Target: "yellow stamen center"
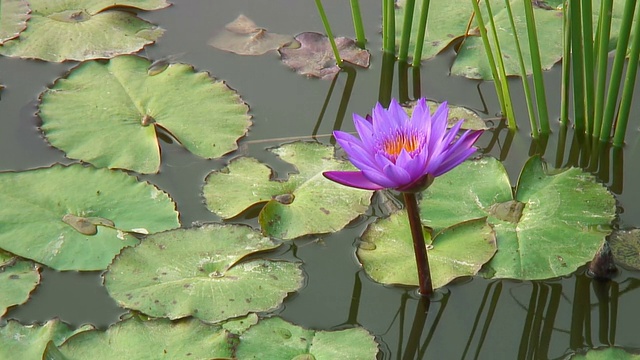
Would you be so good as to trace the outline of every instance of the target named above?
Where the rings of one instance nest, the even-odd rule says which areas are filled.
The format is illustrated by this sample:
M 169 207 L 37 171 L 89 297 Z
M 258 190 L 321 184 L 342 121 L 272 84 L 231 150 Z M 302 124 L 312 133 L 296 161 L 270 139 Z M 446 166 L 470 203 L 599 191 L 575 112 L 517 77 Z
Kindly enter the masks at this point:
M 391 156 L 395 159 L 401 153 L 403 149 L 410 153 L 418 149 L 420 142 L 418 137 L 414 134 L 404 134 L 400 133 L 395 137 L 386 141 L 383 145 L 383 149 L 387 154 Z

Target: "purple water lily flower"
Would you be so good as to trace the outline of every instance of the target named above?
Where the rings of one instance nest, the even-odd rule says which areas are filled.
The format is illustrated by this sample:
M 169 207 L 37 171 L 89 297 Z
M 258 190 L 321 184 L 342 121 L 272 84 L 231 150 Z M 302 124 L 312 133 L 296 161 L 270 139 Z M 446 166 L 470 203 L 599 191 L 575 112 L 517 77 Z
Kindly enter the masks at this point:
M 484 131 L 478 130 L 468 130 L 456 138 L 463 120 L 459 121 L 447 132 L 448 108 L 446 102 L 442 103 L 432 115 L 423 97 L 416 104 L 411 119 L 394 98 L 387 110 L 378 103 L 375 107 L 371 116 L 364 118 L 356 114 L 352 115 L 359 138 L 341 131 L 334 131 L 334 137 L 347 154 L 349 159 L 360 171 L 327 171 L 322 174 L 329 179 L 344 185 L 361 189 L 374 190 L 389 188 L 404 192 L 414 192 L 423 190 L 437 177 L 451 170 L 475 153 L 477 149 L 473 145 Z

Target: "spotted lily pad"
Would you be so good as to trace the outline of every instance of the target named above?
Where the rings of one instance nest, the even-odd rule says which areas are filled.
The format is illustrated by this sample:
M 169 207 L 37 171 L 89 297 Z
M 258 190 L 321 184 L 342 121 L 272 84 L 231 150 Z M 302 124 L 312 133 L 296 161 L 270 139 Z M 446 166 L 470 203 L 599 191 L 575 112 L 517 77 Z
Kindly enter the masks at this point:
M 29 18 L 30 9 L 28 3 L 24 0 L 3 0 L 0 4 L 0 46 L 7 40 L 17 37 L 27 26 L 27 21 Z
M 495 256 L 487 265 L 485 275 L 490 277 L 524 279 L 543 279 L 567 275 L 592 259 L 611 229 L 610 224 L 615 216 L 615 199 L 594 177 L 578 168 L 559 170 L 548 170 L 539 156 L 528 159 L 520 175 L 516 192 L 514 197 L 505 170 L 501 163 L 492 158 L 468 161 L 436 180 L 424 193 L 420 205 L 422 222 L 437 231 L 461 222 L 488 216 L 487 221 L 492 224 L 497 236 L 498 250 Z
M 126 6 L 149 10 L 165 7 L 169 5 L 165 0 L 125 0 L 116 2 L 107 0 L 73 0 L 53 2 L 49 0 L 30 0 L 29 4 L 32 10 L 27 29 L 21 33 L 19 39 L 7 41 L 0 48 L 1 55 L 25 58 L 35 58 L 47 61 L 58 62 L 66 60 L 81 60 L 112 57 L 116 55 L 136 52 L 146 45 L 152 43 L 161 36 L 164 30 L 139 18 L 129 12 L 110 9 L 116 6 Z
M 104 270 L 115 255 L 124 247 L 136 244 L 139 240 L 130 233 L 152 233 L 178 227 L 179 223 L 175 205 L 166 193 L 147 183 L 138 182 L 135 178 L 122 172 L 88 167 L 77 164 L 66 167 L 59 165 L 48 168 L 16 173 L 12 172 L 0 173 L 0 203 L 4 204 L 0 209 L 0 247 L 13 253 L 36 261 L 58 270 Z
M 37 267 L 31 261 L 17 260 L 13 263 L 0 267 L 0 293 L 0 316 L 4 315 L 8 307 L 24 303 L 28 300 L 30 292 L 33 291 L 40 281 L 40 275 Z
M 313 32 L 305 32 L 296 36 L 295 40 L 300 43 L 300 48 L 281 48 L 279 51 L 283 62 L 300 74 L 312 77 L 316 77 L 324 79 L 332 79 L 340 70 L 336 63 L 332 48 L 327 37 L 321 34 Z M 361 67 L 368 68 L 370 56 L 369 52 L 360 48 L 356 45 L 354 40 L 343 37 L 337 37 L 335 40 L 340 56 L 342 60 Z
M 232 358 L 232 347 L 235 341 L 228 338 L 228 333 L 219 326 L 207 325 L 195 319 L 186 319 L 172 322 L 166 319 L 143 320 L 138 317 L 132 317 L 113 325 L 105 331 L 94 330 L 80 333 L 69 338 L 58 350 L 67 360 L 94 359 L 92 360 L 110 359 L 225 359 Z
M 75 334 L 92 329 L 91 325 L 85 325 L 77 329 L 72 329 L 66 324 L 57 319 L 49 321 L 42 325 L 23 325 L 14 320 L 8 320 L 5 326 L 0 327 L 0 358 L 5 359 L 43 359 L 42 355 L 48 342 L 52 340 L 55 345 L 61 345 L 66 339 Z
M 226 25 L 225 29 L 211 39 L 209 43 L 212 47 L 222 50 L 242 55 L 261 55 L 269 51 L 276 50 L 295 41 L 293 36 L 270 33 L 265 29 L 259 27 L 249 18 L 241 14 L 232 22 Z
M 288 293 L 295 291 L 302 286 L 302 271 L 298 264 L 290 262 L 261 260 L 241 261 L 246 255 L 278 247 L 275 243 L 247 226 L 211 224 L 200 228 L 174 230 L 149 236 L 138 247 L 125 249 L 109 268 L 105 278 L 105 285 L 109 293 L 121 306 L 137 310 L 151 316 L 175 319 L 191 316 L 212 323 L 254 312 L 271 310 L 277 307 Z
M 285 180 L 274 180 L 271 169 L 252 158 L 243 157 L 233 160 L 224 170 L 211 173 L 207 178 L 204 190 L 204 196 L 209 209 L 225 219 L 235 217 L 248 208 L 258 204 L 265 204 L 259 215 L 259 221 L 264 233 L 270 236 L 285 239 L 291 239 L 308 234 L 333 232 L 341 229 L 356 217 L 366 211 L 369 205 L 372 192 L 344 187 L 324 178 L 322 172 L 326 170 L 355 170 L 348 162 L 335 159 L 333 153 L 335 148 L 315 143 L 295 142 L 271 150 L 283 160 L 296 166 L 297 173 L 292 174 Z
M 141 173 L 157 172 L 160 164 L 160 152 L 157 140 L 157 131 L 160 126 L 170 133 L 188 150 L 201 157 L 210 158 L 219 157 L 237 148 L 236 140 L 244 135 L 251 123 L 247 105 L 242 102 L 238 95 L 221 81 L 215 81 L 205 72 L 195 72 L 191 66 L 183 64 L 170 64 L 161 72 L 149 74 L 150 61 L 136 56 L 119 56 L 107 62 L 91 61 L 83 63 L 71 71 L 66 78 L 58 80 L 51 88 L 42 94 L 39 114 L 43 121 L 42 129 L 51 144 L 66 152 L 69 157 L 79 159 L 101 167 L 130 169 Z
M 429 233 L 425 231 L 425 237 L 430 246 L 427 246 L 433 285 L 434 288 L 442 287 L 456 278 L 466 276 L 471 276 L 477 274 L 483 265 L 493 257 L 496 251 L 496 243 L 495 234 L 491 226 L 486 223 L 485 218 L 480 218 L 455 225 L 439 232 L 432 241 Z M 400 284 L 418 286 L 418 276 L 413 247 L 413 243 L 406 211 L 402 210 L 395 213 L 370 225 L 362 236 L 363 243 L 360 244 L 357 255 L 368 275 L 377 282 L 388 284 Z
M 629 230 L 617 230 L 612 233 L 610 240 L 610 246 L 615 262 L 621 264 L 626 267 L 637 270 L 640 270 L 640 229 L 631 229 Z
M 238 359 L 268 359 L 273 360 L 310 359 L 325 360 L 336 359 L 365 360 L 375 359 L 378 352 L 378 347 L 373 336 L 366 329 L 359 327 L 334 331 L 318 331 L 305 329 L 277 317 L 261 320 L 258 324 L 253 326 L 240 336 L 240 343 L 237 349 L 236 355 Z

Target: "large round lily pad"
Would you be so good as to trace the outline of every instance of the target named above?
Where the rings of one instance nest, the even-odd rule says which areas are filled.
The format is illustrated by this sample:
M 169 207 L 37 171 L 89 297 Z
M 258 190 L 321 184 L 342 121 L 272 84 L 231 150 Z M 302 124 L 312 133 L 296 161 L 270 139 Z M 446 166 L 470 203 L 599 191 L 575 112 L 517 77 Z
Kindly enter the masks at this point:
M 528 160 L 520 175 L 515 198 L 511 196 L 512 190 L 502 166 L 496 159 L 488 158 L 465 162 L 450 172 L 436 179 L 431 187 L 424 192 L 420 205 L 422 222 L 438 230 L 466 220 L 489 216 L 487 221 L 492 224 L 497 235 L 498 251 L 487 267 L 486 275 L 499 278 L 534 279 L 543 279 L 567 275 L 592 259 L 611 229 L 610 224 L 615 216 L 615 199 L 594 177 L 578 168 L 548 171 L 541 158 L 537 156 Z
M 157 125 L 170 133 L 188 150 L 201 157 L 210 158 L 219 157 L 237 148 L 236 140 L 244 135 L 251 123 L 248 108 L 234 91 L 228 88 L 223 81 L 214 81 L 207 73 L 194 71 L 193 67 L 183 64 L 172 64 L 160 72 L 148 72 L 151 63 L 146 59 L 135 56 L 119 56 L 107 62 L 91 61 L 83 63 L 71 71 L 66 78 L 58 80 L 53 87 L 42 94 L 39 114 L 43 121 L 42 129 L 50 143 L 66 152 L 69 157 L 89 162 L 99 167 L 120 168 L 132 170 L 142 173 L 157 172 L 160 164 L 160 153 L 157 137 Z
M 30 0 L 29 5 L 32 10 L 27 29 L 21 33 L 18 39 L 5 42 L 0 48 L 0 55 L 41 59 L 47 61 L 60 62 L 66 60 L 81 60 L 100 58 L 108 58 L 116 55 L 136 52 L 146 45 L 152 43 L 160 37 L 165 30 L 138 18 L 130 12 L 109 9 L 115 6 L 127 6 L 147 10 L 158 9 L 170 5 L 164 0 L 126 0 L 120 1 L 98 0 L 72 0 L 62 1 L 40 0 Z
M 0 4 L 0 46 L 7 40 L 17 37 L 27 26 L 26 22 L 29 18 L 30 9 L 28 3 L 24 0 L 3 0 Z
M 82 360 L 91 359 L 95 360 L 132 359 L 227 359 L 232 357 L 232 347 L 235 342 L 227 337 L 228 333 L 219 326 L 214 326 L 202 323 L 196 319 L 185 319 L 173 322 L 166 319 L 143 320 L 138 317 L 133 317 L 117 323 L 103 332 L 98 330 L 82 332 L 69 338 L 59 349 L 60 353 L 68 360 Z
M 413 247 L 413 243 L 407 215 L 405 210 L 395 213 L 370 225 L 362 236 L 363 242 L 357 251 L 357 255 L 368 275 L 376 281 L 385 284 L 400 284 L 418 286 L 418 275 Z M 434 237 L 427 249 L 433 287 L 442 287 L 456 278 L 466 276 L 473 276 L 493 257 L 496 251 L 496 241 L 495 234 L 491 226 L 485 222 L 485 217 L 458 224 L 443 230 Z M 425 232 L 425 239 L 430 241 L 430 234 Z
M 31 261 L 15 260 L 16 262 L 0 267 L 0 300 L 0 316 L 4 315 L 8 307 L 24 303 L 28 300 L 30 292 L 33 291 L 40 281 L 40 275 L 37 267 Z
M 88 324 L 77 329 L 72 329 L 66 324 L 57 319 L 49 321 L 42 325 L 29 325 L 25 326 L 14 320 L 7 321 L 6 325 L 0 327 L 0 359 L 43 359 L 43 352 L 48 342 L 52 340 L 55 345 L 60 345 L 69 337 L 80 332 L 92 329 Z
M 12 172 L 0 173 L 0 201 L 3 205 L 0 209 L 0 247 L 13 253 L 36 261 L 58 270 L 104 270 L 115 255 L 124 247 L 136 244 L 138 240 L 130 233 L 152 233 L 178 227 L 179 223 L 175 205 L 166 193 L 147 183 L 139 182 L 133 177 L 121 172 L 76 165 L 66 166 L 57 165 L 52 167 L 17 173 Z
M 326 170 L 356 170 L 349 162 L 334 159 L 334 148 L 316 143 L 295 142 L 271 150 L 283 160 L 295 165 L 298 172 L 289 176 L 287 180 L 272 180 L 272 170 L 252 158 L 243 157 L 234 160 L 224 170 L 211 173 L 206 180 L 204 195 L 209 209 L 225 219 L 236 216 L 248 208 L 256 204 L 265 203 L 259 215 L 260 224 L 265 234 L 284 239 L 291 239 L 307 234 L 332 232 L 340 230 L 356 217 L 366 211 L 369 205 L 372 192 L 344 187 L 326 179 L 321 173 Z
M 240 336 L 240 343 L 237 349 L 236 355 L 238 359 L 261 359 L 280 360 L 303 359 L 328 360 L 342 359 L 357 360 L 361 359 L 368 360 L 375 359 L 378 352 L 378 347 L 373 336 L 363 328 L 359 327 L 335 331 L 318 331 L 305 329 L 277 317 L 262 320 Z
M 277 307 L 289 292 L 295 291 L 301 287 L 303 278 L 299 264 L 290 262 L 261 260 L 241 261 L 243 257 L 256 252 L 275 248 L 277 244 L 247 226 L 211 224 L 200 228 L 175 230 L 149 236 L 136 247 L 123 250 L 122 254 L 113 262 L 105 276 L 105 285 L 109 293 L 121 306 L 137 310 L 152 316 L 174 319 L 190 316 L 212 323 L 253 312 L 266 311 Z

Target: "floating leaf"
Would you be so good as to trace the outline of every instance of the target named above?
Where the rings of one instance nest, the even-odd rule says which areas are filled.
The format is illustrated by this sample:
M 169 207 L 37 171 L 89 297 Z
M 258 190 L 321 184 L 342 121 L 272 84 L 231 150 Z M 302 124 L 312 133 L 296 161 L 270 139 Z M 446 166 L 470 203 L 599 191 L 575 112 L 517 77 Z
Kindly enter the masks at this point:
M 174 319 L 190 316 L 212 323 L 254 312 L 271 310 L 279 305 L 289 292 L 297 291 L 302 285 L 302 272 L 298 264 L 281 261 L 255 260 L 239 262 L 242 258 L 252 253 L 276 248 L 277 244 L 246 226 L 213 224 L 195 229 L 181 229 L 148 236 L 138 247 L 125 249 L 110 267 L 105 277 L 105 285 L 110 294 L 121 306 L 137 310 L 151 316 Z
M 6 252 L 1 249 L 0 250 L 0 267 L 1 267 L 16 261 L 17 259 L 18 258 L 14 255 L 10 253 Z
M 281 48 L 279 51 L 283 62 L 300 74 L 325 79 L 332 79 L 340 70 L 336 63 L 332 48 L 327 37 L 321 34 L 313 32 L 305 32 L 296 36 L 294 39 L 300 43 L 300 48 Z M 338 36 L 335 40 L 340 56 L 342 60 L 361 67 L 368 68 L 370 56 L 369 52 L 358 47 L 352 39 Z
M 132 53 L 139 50 L 145 45 L 153 43 L 165 30 L 138 18 L 130 12 L 106 9 L 116 6 L 128 6 L 148 10 L 161 8 L 169 5 L 165 0 L 134 0 L 117 2 L 105 0 L 96 1 L 90 0 L 75 0 L 52 2 L 48 0 L 29 0 L 32 11 L 27 29 L 21 33 L 19 39 L 8 41 L 0 48 L 0 54 L 7 56 L 42 59 L 46 61 L 59 62 L 66 60 L 81 60 L 112 57 L 119 54 Z
M 632 269 L 640 270 L 640 229 L 631 229 L 629 230 L 617 230 L 613 232 L 610 238 L 610 246 L 615 262 Z
M 273 317 L 261 321 L 252 327 L 240 336 L 240 343 L 237 348 L 236 357 L 240 359 L 265 359 L 276 360 L 309 359 L 325 360 L 338 359 L 348 359 L 352 360 L 365 359 L 375 359 L 378 352 L 378 347 L 373 336 L 366 330 L 360 327 L 334 331 L 315 331 L 302 328 L 277 317 Z
M 91 168 L 77 164 L 66 167 L 59 165 L 48 168 L 16 173 L 12 172 L 0 173 L 0 203 L 4 204 L 0 210 L 0 247 L 13 253 L 36 261 L 58 270 L 104 270 L 115 255 L 124 247 L 136 244 L 138 240 L 128 232 L 151 233 L 179 227 L 179 223 L 175 205 L 166 193 L 147 183 L 139 182 L 133 177 L 122 172 Z M 96 231 L 93 235 L 83 227 L 83 221 L 93 225 Z
M 90 359 L 94 360 L 109 359 L 213 359 L 231 358 L 234 340 L 228 338 L 228 333 L 219 326 L 207 325 L 195 319 L 185 319 L 173 322 L 166 319 L 142 320 L 137 317 L 133 317 L 117 323 L 103 332 L 96 330 L 83 332 L 69 338 L 63 345 L 59 347 L 59 351 L 69 360 Z
M 259 215 L 259 221 L 265 234 L 282 239 L 291 239 L 308 234 L 333 232 L 341 229 L 356 217 L 366 211 L 369 205 L 372 192 L 356 189 L 347 188 L 324 178 L 322 172 L 326 170 L 355 170 L 349 162 L 336 160 L 333 155 L 334 147 L 313 143 L 295 142 L 271 150 L 283 160 L 295 165 L 298 172 L 290 175 L 286 181 L 272 180 L 272 170 L 254 159 L 244 157 L 233 160 L 225 170 L 211 173 L 207 178 L 204 190 L 204 196 L 209 209 L 225 219 L 236 216 L 248 208 L 257 204 L 266 203 Z
M 17 260 L 14 264 L 4 266 L 0 268 L 0 301 L 0 316 L 4 315 L 8 307 L 24 303 L 28 300 L 30 292 L 33 291 L 40 281 L 40 275 L 37 267 L 30 261 Z
M 69 157 L 83 160 L 101 167 L 130 169 L 142 173 L 156 172 L 160 164 L 160 152 L 157 140 L 157 125 L 167 130 L 188 150 L 199 156 L 207 158 L 219 157 L 237 148 L 236 140 L 244 135 L 251 123 L 247 105 L 242 102 L 238 95 L 221 81 L 215 81 L 203 72 L 196 73 L 192 67 L 184 64 L 172 64 L 159 73 L 149 75 L 150 61 L 136 56 L 119 56 L 107 62 L 91 61 L 83 63 L 73 69 L 65 79 L 60 79 L 41 96 L 40 115 L 43 121 L 42 129 L 51 144 L 66 152 Z
M 418 286 L 418 275 L 415 260 L 412 238 L 406 211 L 402 210 L 395 213 L 370 225 L 362 236 L 363 242 L 357 251 L 357 255 L 368 275 L 376 281 L 385 284 L 400 284 Z M 496 251 L 496 242 L 494 230 L 486 222 L 484 218 L 464 222 L 443 230 L 437 234 L 429 246 L 427 246 L 433 287 L 437 288 L 445 285 L 458 277 L 475 275 L 494 255 Z M 425 233 L 425 239 L 430 241 L 430 234 Z
M 512 190 L 503 167 L 497 160 L 490 158 L 465 162 L 455 169 L 435 180 L 434 184 L 424 192 L 420 205 L 422 222 L 438 230 L 466 220 L 489 216 L 488 220 L 493 226 L 497 236 L 498 251 L 487 267 L 487 275 L 498 278 L 541 279 L 568 275 L 580 266 L 591 260 L 610 230 L 610 223 L 615 215 L 615 198 L 590 175 L 577 168 L 573 168 L 551 172 L 547 171 L 540 157 L 532 157 L 525 165 L 520 176 L 515 199 L 511 195 Z
M 640 354 L 634 354 L 626 352 L 624 349 L 612 347 L 607 348 L 599 349 L 591 349 L 587 351 L 583 354 L 575 354 L 568 359 L 575 360 L 640 360 Z
M 27 2 L 23 0 L 3 0 L 0 4 L 0 46 L 6 41 L 17 37 L 27 26 L 27 21 L 29 17 L 30 10 Z
M 0 327 L 0 358 L 5 359 L 18 359 L 17 356 L 21 359 L 42 359 L 42 355 L 48 342 L 51 341 L 58 346 L 71 336 L 93 328 L 89 325 L 85 325 L 75 330 L 70 329 L 68 325 L 57 319 L 49 321 L 42 325 L 29 325 L 25 326 L 14 320 L 8 320 L 5 326 Z
M 468 129 L 473 130 L 484 130 L 489 129 L 484 121 L 474 112 L 465 107 L 455 106 L 448 106 L 449 113 L 448 114 L 448 125 L 449 129 L 462 119 L 464 123 L 461 125 L 461 129 L 466 130 Z M 433 114 L 441 104 L 431 100 L 427 101 L 431 114 Z M 408 104 L 410 107 L 404 107 L 410 117 L 417 102 L 418 101 L 413 101 Z
M 222 326 L 223 328 L 233 334 L 239 335 L 244 332 L 250 327 L 258 323 L 259 319 L 256 313 L 251 313 L 246 316 L 238 318 L 231 319 L 223 323 Z
M 266 29 L 258 27 L 251 19 L 241 14 L 232 22 L 226 25 L 225 29 L 211 39 L 208 44 L 213 47 L 221 50 L 243 55 L 261 55 L 269 51 L 278 49 L 294 42 L 294 36 L 269 33 Z

